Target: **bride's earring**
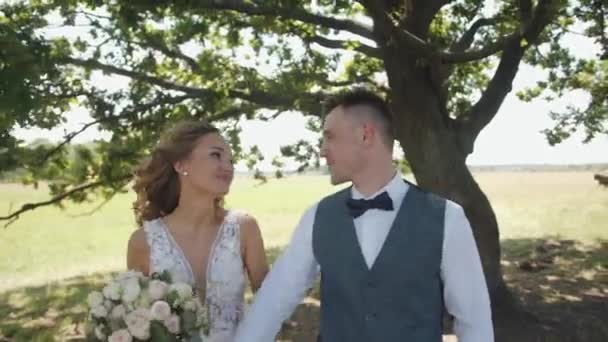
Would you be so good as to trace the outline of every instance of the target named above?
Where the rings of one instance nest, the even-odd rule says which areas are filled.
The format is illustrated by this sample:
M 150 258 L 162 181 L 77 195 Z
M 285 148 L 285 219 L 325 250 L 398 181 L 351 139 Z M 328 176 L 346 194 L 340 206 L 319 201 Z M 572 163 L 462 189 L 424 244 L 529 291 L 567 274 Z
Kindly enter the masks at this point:
M 186 172 L 185 170 L 182 174 L 185 176 L 189 175 L 188 174 L 187 170 Z

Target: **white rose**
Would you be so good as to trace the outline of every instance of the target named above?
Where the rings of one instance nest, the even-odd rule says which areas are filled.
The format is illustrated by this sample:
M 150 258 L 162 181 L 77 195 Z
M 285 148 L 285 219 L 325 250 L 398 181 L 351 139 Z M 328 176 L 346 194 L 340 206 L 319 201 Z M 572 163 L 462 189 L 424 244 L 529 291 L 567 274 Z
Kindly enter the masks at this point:
M 110 337 L 109 338 L 109 342 L 132 342 L 132 337 L 128 330 L 126 329 L 121 329 L 112 333 Z
M 123 302 L 128 303 L 135 301 L 139 295 L 141 291 L 140 284 L 139 286 L 139 281 L 135 279 L 131 279 L 124 284 L 124 290 L 123 288 L 122 298 Z
M 126 314 L 126 308 L 122 305 L 117 305 L 117 306 L 113 308 L 110 314 L 110 317 L 113 319 L 123 319 Z
M 100 325 L 96 327 L 94 331 L 96 338 L 100 340 L 105 340 L 106 336 L 103 332 L 104 325 Z
M 180 320 L 179 316 L 175 315 L 172 315 L 163 322 L 168 331 L 173 334 L 178 334 L 180 331 Z
M 144 309 L 138 309 L 126 315 L 125 319 L 128 329 L 132 336 L 138 339 L 143 340 L 150 338 L 150 315 L 148 310 Z
M 104 300 L 103 295 L 98 291 L 93 291 L 88 295 L 87 300 L 89 307 L 92 308 L 98 306 L 102 304 Z
M 150 310 L 151 316 L 152 319 L 160 321 L 163 321 L 169 318 L 171 314 L 171 309 L 168 303 L 164 301 L 156 301 L 152 306 Z
M 183 305 L 184 310 L 193 311 L 194 313 L 197 309 L 197 304 L 195 300 L 193 299 L 186 301 Z
M 169 291 L 176 291 L 180 299 L 184 300 L 184 301 L 192 298 L 192 288 L 189 284 L 183 283 L 177 283 L 171 285 Z
M 149 284 L 149 294 L 151 299 L 154 300 L 159 300 L 164 298 L 168 291 L 168 285 L 165 283 L 159 280 L 152 280 Z
M 121 296 L 120 293 L 120 284 L 119 284 L 115 282 L 111 282 L 103 288 L 103 293 L 105 297 L 111 300 L 119 300 Z
M 97 306 L 96 306 L 91 309 L 91 314 L 95 317 L 99 318 L 103 318 L 107 316 L 108 315 L 108 311 L 103 305 L 99 305 Z

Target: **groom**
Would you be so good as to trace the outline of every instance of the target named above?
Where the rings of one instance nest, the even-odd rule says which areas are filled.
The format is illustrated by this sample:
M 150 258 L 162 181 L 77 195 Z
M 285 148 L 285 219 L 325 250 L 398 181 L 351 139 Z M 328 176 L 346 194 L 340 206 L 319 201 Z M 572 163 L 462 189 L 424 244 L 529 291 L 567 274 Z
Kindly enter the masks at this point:
M 325 120 L 321 153 L 327 161 L 332 184 L 352 182 L 351 186 L 322 199 L 305 212 L 295 231 L 290 244 L 276 262 L 239 327 L 235 342 L 273 342 L 282 324 L 292 313 L 321 273 L 321 302 L 320 339 L 324 342 L 440 342 L 442 338 L 442 316 L 444 307 L 454 318 L 454 330 L 460 342 L 493 342 L 493 333 L 489 297 L 478 253 L 469 223 L 461 207 L 453 202 L 443 199 L 404 181 L 392 164 L 393 140 L 391 113 L 383 99 L 365 90 L 354 90 L 336 97 L 331 103 Z

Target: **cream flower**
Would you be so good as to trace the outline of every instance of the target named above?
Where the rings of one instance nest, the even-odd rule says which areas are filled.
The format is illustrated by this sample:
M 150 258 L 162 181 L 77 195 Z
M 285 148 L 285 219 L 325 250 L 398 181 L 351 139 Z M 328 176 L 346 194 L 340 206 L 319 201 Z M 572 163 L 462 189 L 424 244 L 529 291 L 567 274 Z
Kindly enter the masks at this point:
M 138 309 L 126 315 L 125 319 L 128 329 L 132 336 L 138 339 L 143 340 L 150 338 L 150 312 L 146 309 Z
M 179 316 L 175 315 L 172 315 L 163 322 L 168 331 L 173 334 L 178 334 L 180 331 L 180 320 Z
M 133 338 L 127 329 L 121 329 L 116 331 L 111 334 L 108 341 L 111 342 L 132 342 Z
M 122 297 L 123 302 L 128 303 L 130 303 L 136 300 L 139 295 L 141 291 L 140 284 L 139 286 L 139 281 L 136 279 L 132 279 L 130 280 L 125 282 L 123 286 L 124 286 L 123 290 Z
M 169 286 L 165 283 L 159 280 L 152 280 L 149 284 L 149 294 L 152 301 L 163 299 L 166 295 L 168 291 Z
M 171 309 L 168 303 L 164 301 L 157 301 L 152 304 L 151 310 L 150 308 L 151 318 L 154 320 L 160 321 L 164 321 L 170 317 L 171 313 Z

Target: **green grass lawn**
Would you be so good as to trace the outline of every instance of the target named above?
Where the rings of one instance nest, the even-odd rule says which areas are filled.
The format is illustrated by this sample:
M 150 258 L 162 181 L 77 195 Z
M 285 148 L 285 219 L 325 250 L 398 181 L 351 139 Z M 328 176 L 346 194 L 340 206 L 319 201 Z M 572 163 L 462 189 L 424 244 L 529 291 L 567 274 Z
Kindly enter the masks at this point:
M 130 192 L 119 195 L 93 214 L 87 215 L 100 203 L 67 204 L 65 210 L 54 207 L 43 207 L 27 213 L 7 228 L 0 228 L 0 286 L 0 290 L 28 285 L 35 285 L 72 276 L 122 269 L 125 265 L 127 239 L 136 227 L 131 210 L 134 195 Z M 245 211 L 255 216 L 261 226 L 267 247 L 283 246 L 288 241 L 301 213 L 323 195 L 334 191 L 327 178 L 320 176 L 299 176 L 281 180 L 274 180 L 264 185 L 247 178 L 237 178 L 226 201 L 227 207 Z M 18 208 L 24 203 L 46 199 L 46 189 L 35 190 L 18 185 L 2 184 L 0 188 L 0 211 L 7 212 L 12 208 Z
M 6 229 L 0 229 L 0 290 L 27 285 L 33 285 L 77 275 L 124 268 L 127 239 L 135 227 L 131 209 L 133 193 L 119 195 L 94 214 L 82 216 L 96 207 L 99 203 L 68 204 L 63 211 L 55 207 L 45 207 L 23 214 L 21 218 Z M 608 189 L 602 189 L 594 183 L 591 173 L 582 172 L 526 173 L 478 173 L 477 179 L 491 200 L 500 225 L 502 239 L 555 236 L 589 242 L 599 239 L 608 239 Z M 237 178 L 227 199 L 227 206 L 249 212 L 257 218 L 262 230 L 267 247 L 282 246 L 287 243 L 303 211 L 323 195 L 335 190 L 324 176 L 295 176 L 280 180 L 273 180 L 263 186 L 248 178 Z M 27 202 L 43 200 L 47 197 L 46 189 L 35 190 L 18 185 L 0 185 L 0 211 L 6 212 Z
M 65 210 L 47 207 L 23 214 L 21 218 L 6 229 L 0 228 L 0 318 L 0 341 L 27 340 L 44 341 L 56 339 L 58 334 L 65 337 L 76 331 L 84 309 L 82 305 L 87 292 L 107 279 L 110 272 L 124 269 L 127 238 L 135 228 L 131 208 L 133 193 L 120 195 L 92 214 L 83 217 L 100 203 L 67 204 Z M 586 246 L 605 246 L 608 239 L 608 189 L 598 187 L 589 172 L 487 172 L 477 174 L 476 178 L 490 199 L 499 221 L 505 254 L 512 258 L 529 257 L 531 249 L 538 244 L 537 239 L 575 240 Z M 227 199 L 227 207 L 248 211 L 258 219 L 267 246 L 275 251 L 286 244 L 303 211 L 322 196 L 336 190 L 324 176 L 295 176 L 261 185 L 247 178 L 237 178 Z M 18 185 L 0 184 L 0 209 L 4 214 L 24 203 L 47 199 L 46 189 L 35 190 Z M 606 249 L 599 250 L 584 258 L 586 267 L 605 276 L 608 267 Z M 599 282 L 599 288 L 608 286 L 607 279 L 600 278 L 588 283 Z M 506 266 L 507 273 L 517 271 Z

